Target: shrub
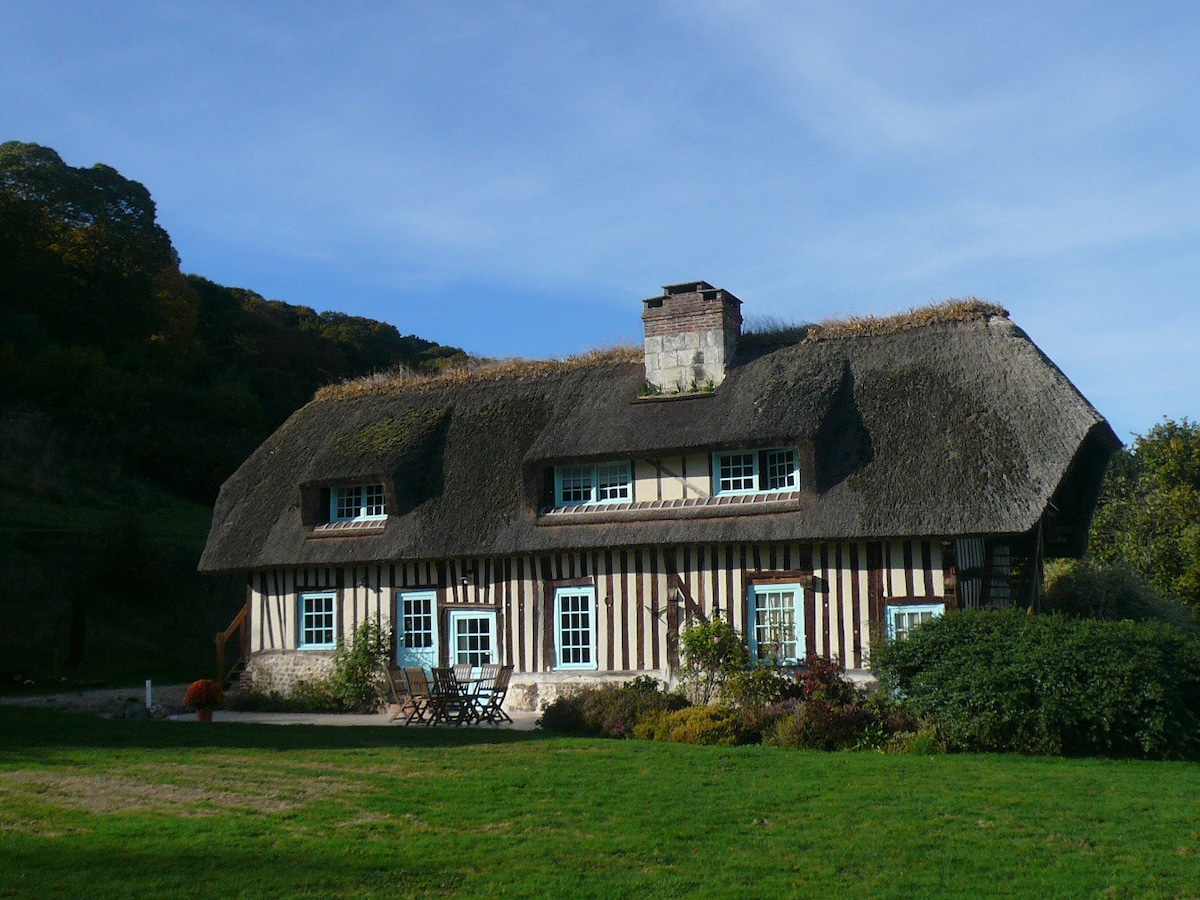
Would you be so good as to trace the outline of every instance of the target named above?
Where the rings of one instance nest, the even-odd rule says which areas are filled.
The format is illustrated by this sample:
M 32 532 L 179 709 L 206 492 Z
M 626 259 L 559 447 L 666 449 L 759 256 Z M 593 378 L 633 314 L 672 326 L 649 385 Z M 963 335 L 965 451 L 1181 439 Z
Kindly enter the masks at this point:
M 703 705 L 687 707 L 673 711 L 662 710 L 644 718 L 634 729 L 634 736 L 643 739 L 707 745 L 738 745 L 750 742 L 750 737 L 738 712 L 728 707 Z
M 844 670 L 838 660 L 829 660 L 816 655 L 810 655 L 807 659 L 804 668 L 799 671 L 796 677 L 800 687 L 800 696 L 807 701 L 825 701 L 842 705 L 858 702 L 861 698 L 861 690 L 844 677 Z
M 683 672 L 681 678 L 689 699 L 698 704 L 707 704 L 715 697 L 722 684 L 734 673 L 745 670 L 749 660 L 748 650 L 742 638 L 734 628 L 723 620 L 717 619 L 710 622 L 698 623 L 684 630 L 680 636 Z
M 1071 616 L 1113 620 L 1130 619 L 1137 621 L 1161 620 L 1193 632 L 1199 630 L 1195 612 L 1181 601 L 1160 596 L 1150 583 L 1130 568 L 1122 565 L 1097 566 L 1087 562 L 1071 560 L 1051 563 L 1047 568 L 1045 595 L 1046 612 L 1059 612 Z
M 717 693 L 722 703 L 747 711 L 760 709 L 790 698 L 802 697 L 802 687 L 792 675 L 769 665 L 731 673 L 720 686 Z
M 1057 616 L 1029 616 L 1017 611 L 966 611 L 950 613 L 924 624 L 905 640 L 886 644 L 875 653 L 875 670 L 886 687 L 902 695 L 916 713 L 931 720 L 951 749 L 1082 755 L 1139 756 L 1154 758 L 1196 757 L 1200 747 L 1200 642 L 1194 636 L 1163 622 L 1104 621 Z
M 622 686 L 608 685 L 586 687 L 574 693 L 556 698 L 544 711 L 538 723 L 543 729 L 560 733 L 616 738 L 631 737 L 639 721 L 656 712 L 678 710 L 688 703 L 681 695 L 660 692 L 656 679 L 641 677 Z
M 385 702 L 388 694 L 383 671 L 390 654 L 391 642 L 390 629 L 382 627 L 372 620 L 366 620 L 358 627 L 349 641 L 341 644 L 335 653 L 333 670 L 327 678 L 327 687 L 338 709 L 349 712 L 375 712 Z
M 583 699 L 581 693 L 562 694 L 547 705 L 536 723 L 539 728 L 556 733 L 581 735 L 586 733 L 583 715 Z
M 877 721 L 866 707 L 857 702 L 843 703 L 824 698 L 817 698 L 799 703 L 794 712 L 779 719 L 764 740 L 769 744 L 780 747 L 829 751 L 853 748 L 858 744 L 864 732 Z

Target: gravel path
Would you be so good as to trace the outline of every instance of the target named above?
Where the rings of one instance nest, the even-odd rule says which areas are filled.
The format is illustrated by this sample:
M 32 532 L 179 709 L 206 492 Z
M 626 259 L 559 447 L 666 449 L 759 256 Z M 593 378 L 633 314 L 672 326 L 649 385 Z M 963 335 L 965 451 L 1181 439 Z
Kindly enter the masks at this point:
M 54 693 L 18 695 L 0 695 L 0 705 L 53 709 L 77 712 L 93 712 L 99 715 L 119 715 L 130 705 L 145 707 L 145 687 L 126 687 L 101 689 L 77 690 Z M 173 685 L 152 685 L 152 703 L 170 712 L 184 711 L 183 698 L 188 686 L 187 684 Z

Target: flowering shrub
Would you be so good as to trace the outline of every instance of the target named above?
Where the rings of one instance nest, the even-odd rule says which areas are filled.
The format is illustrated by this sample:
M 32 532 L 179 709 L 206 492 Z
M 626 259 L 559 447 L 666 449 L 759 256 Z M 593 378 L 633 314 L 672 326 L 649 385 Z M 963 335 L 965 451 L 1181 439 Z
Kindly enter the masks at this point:
M 715 697 L 722 684 L 734 673 L 745 670 L 749 661 L 749 653 L 742 637 L 733 627 L 723 620 L 717 619 L 710 622 L 702 622 L 685 629 L 680 636 L 683 668 L 682 679 L 690 699 L 699 704 L 707 704 Z
M 225 702 L 225 695 L 220 685 L 211 679 L 200 679 L 191 684 L 185 694 L 183 703 L 188 707 L 199 710 L 210 710 L 219 708 Z

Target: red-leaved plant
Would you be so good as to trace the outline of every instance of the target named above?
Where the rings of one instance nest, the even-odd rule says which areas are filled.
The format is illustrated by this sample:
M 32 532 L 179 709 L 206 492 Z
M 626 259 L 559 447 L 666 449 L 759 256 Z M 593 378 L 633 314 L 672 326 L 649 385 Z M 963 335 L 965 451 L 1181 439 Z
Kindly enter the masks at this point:
M 225 702 L 225 695 L 220 685 L 211 679 L 201 679 L 190 684 L 183 701 L 186 706 L 199 710 L 210 710 L 219 708 Z

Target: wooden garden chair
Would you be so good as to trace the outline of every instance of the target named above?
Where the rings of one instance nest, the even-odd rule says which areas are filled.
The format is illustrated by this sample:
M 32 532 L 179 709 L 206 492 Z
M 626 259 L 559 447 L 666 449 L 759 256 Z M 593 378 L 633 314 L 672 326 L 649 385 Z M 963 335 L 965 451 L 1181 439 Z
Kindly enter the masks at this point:
M 406 713 L 412 702 L 409 692 L 407 679 L 402 669 L 385 664 L 384 670 L 391 697 L 396 709 L 389 719 L 389 723 L 395 720 Z
M 512 718 L 503 710 L 502 705 L 506 697 L 513 669 L 512 665 L 499 666 L 494 679 L 490 688 L 484 687 L 481 691 L 481 698 L 479 706 L 478 721 L 486 721 L 497 725 L 501 721 L 513 722 Z
M 405 726 L 416 720 L 425 725 L 433 724 L 434 720 L 435 696 L 424 669 L 420 667 L 408 667 L 401 670 L 407 686 L 411 706 L 409 714 L 405 721 Z
M 433 720 L 461 726 L 468 715 L 468 704 L 462 689 L 451 667 L 435 667 L 433 671 Z

